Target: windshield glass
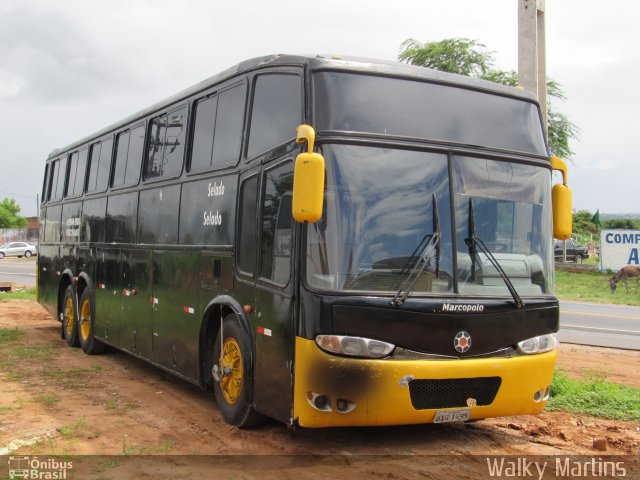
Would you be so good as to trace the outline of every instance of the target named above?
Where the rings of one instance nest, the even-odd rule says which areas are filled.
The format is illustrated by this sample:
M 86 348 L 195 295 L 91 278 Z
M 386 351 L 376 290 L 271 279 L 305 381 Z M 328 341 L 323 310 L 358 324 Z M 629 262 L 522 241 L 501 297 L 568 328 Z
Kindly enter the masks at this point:
M 434 233 L 434 208 L 439 211 L 441 236 L 439 259 L 432 258 L 429 265 L 422 271 L 413 288 L 413 292 L 452 292 L 451 224 L 447 156 L 442 154 L 342 145 L 329 145 L 323 151 L 326 162 L 326 191 L 323 218 L 317 223 L 309 225 L 307 239 L 307 280 L 311 286 L 322 289 L 396 292 L 414 263 L 424 239 Z
M 485 254 L 476 249 L 468 240 L 473 234 L 482 241 L 498 262 L 519 294 L 532 296 L 552 293 L 553 271 L 551 252 L 550 173 L 547 169 L 527 165 L 467 157 L 454 157 L 456 216 L 457 257 L 459 292 L 463 294 L 508 295 L 507 285 Z
M 452 163 L 456 225 L 452 227 L 452 217 L 448 156 L 444 154 L 348 145 L 324 145 L 323 152 L 326 162 L 326 186 L 323 216 L 319 222 L 307 225 L 306 260 L 306 280 L 312 288 L 336 291 L 385 292 L 392 296 L 410 283 L 410 296 L 434 294 L 494 295 L 511 297 L 503 279 L 483 253 L 472 251 L 465 240 L 469 237 L 469 199 L 471 199 L 475 233 L 489 248 L 521 296 L 552 294 L 553 270 L 551 251 L 550 172 L 545 168 L 467 157 L 453 157 Z M 404 282 L 418 261 L 424 262 L 417 279 Z M 425 248 L 426 243 L 437 232 L 438 243 Z M 454 288 L 454 271 L 458 276 L 458 290 Z M 456 242 L 451 241 L 455 230 Z M 434 221 L 435 210 L 439 221 Z

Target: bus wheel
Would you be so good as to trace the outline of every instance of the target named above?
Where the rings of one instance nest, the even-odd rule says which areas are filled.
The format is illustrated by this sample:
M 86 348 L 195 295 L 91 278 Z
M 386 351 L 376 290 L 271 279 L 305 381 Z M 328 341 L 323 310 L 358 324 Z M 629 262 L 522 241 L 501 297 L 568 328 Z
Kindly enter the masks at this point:
M 226 422 L 240 428 L 255 426 L 263 422 L 265 417 L 255 411 L 249 400 L 250 390 L 253 382 L 250 355 L 251 350 L 249 340 L 240 327 L 235 315 L 228 315 L 223 322 L 224 339 L 221 343 L 221 335 L 219 331 L 214 347 L 214 364 L 212 372 L 214 389 L 216 401 Z
M 80 345 L 78 337 L 78 318 L 76 308 L 76 296 L 73 288 L 70 284 L 66 289 L 63 304 L 62 329 L 63 337 L 69 346 L 73 347 L 77 347 Z
M 95 309 L 93 293 L 91 287 L 87 286 L 84 290 L 79 303 L 80 307 L 79 318 L 79 324 L 78 333 L 80 345 L 85 353 L 91 355 L 100 354 L 104 352 L 105 346 L 103 343 L 96 339 L 94 335 L 95 331 Z

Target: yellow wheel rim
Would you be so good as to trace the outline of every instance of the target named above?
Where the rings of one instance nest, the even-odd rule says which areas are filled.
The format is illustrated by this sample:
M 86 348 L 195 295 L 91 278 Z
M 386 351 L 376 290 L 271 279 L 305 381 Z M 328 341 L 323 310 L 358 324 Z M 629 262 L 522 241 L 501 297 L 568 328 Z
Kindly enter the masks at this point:
M 70 337 L 73 333 L 73 329 L 75 320 L 74 315 L 74 311 L 73 298 L 68 296 L 65 306 L 65 311 L 66 323 L 65 328 L 67 336 Z
M 89 300 L 84 300 L 81 307 L 80 318 L 80 333 L 83 340 L 86 341 L 88 340 L 91 332 L 91 305 Z
M 223 369 L 231 369 L 230 373 L 223 376 L 220 382 L 220 387 L 227 404 L 234 405 L 238 400 L 242 391 L 243 377 L 243 368 L 241 351 L 237 341 L 233 338 L 228 338 L 224 341 L 223 348 L 222 365 Z

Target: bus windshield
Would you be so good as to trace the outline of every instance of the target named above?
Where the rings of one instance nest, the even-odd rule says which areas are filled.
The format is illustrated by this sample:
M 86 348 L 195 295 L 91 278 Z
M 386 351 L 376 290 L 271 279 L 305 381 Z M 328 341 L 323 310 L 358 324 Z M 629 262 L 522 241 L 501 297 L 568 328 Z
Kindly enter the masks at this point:
M 452 157 L 453 179 L 449 177 L 448 158 L 446 154 L 350 145 L 324 145 L 323 150 L 326 161 L 326 190 L 324 215 L 318 223 L 308 225 L 306 248 L 306 280 L 312 288 L 335 291 L 383 292 L 393 295 L 398 291 L 420 255 L 420 247 L 436 232 L 438 239 L 437 246 L 421 256 L 426 262 L 412 286 L 411 295 L 447 294 L 510 296 L 504 280 L 486 256 L 469 245 L 469 199 L 472 199 L 474 234 L 484 242 L 522 297 L 552 294 L 553 268 L 551 253 L 546 241 L 551 235 L 549 186 L 551 176 L 546 168 L 468 157 Z

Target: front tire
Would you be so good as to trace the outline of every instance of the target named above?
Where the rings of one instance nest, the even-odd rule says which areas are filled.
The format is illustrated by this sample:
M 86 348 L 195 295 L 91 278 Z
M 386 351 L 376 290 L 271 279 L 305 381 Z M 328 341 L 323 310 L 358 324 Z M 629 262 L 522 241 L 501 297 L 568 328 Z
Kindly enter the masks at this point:
M 72 285 L 68 285 L 66 290 L 63 303 L 62 322 L 62 335 L 68 345 L 72 347 L 76 347 L 80 346 L 78 335 L 78 321 L 76 297 L 75 291 Z
M 91 287 L 87 286 L 84 290 L 80 299 L 79 305 L 79 325 L 78 329 L 80 345 L 85 353 L 91 355 L 95 355 L 103 353 L 106 345 L 95 338 L 95 305 L 93 292 Z
M 221 332 L 218 333 L 214 347 L 214 370 L 218 370 L 220 377 L 219 382 L 213 377 L 213 385 L 215 397 L 219 408 L 226 422 L 240 428 L 245 428 L 258 425 L 264 422 L 265 417 L 256 412 L 250 401 L 251 390 L 253 383 L 253 374 L 251 362 L 251 344 L 247 336 L 243 331 L 235 315 L 229 315 L 223 321 L 223 328 L 224 338 L 221 343 Z
M 575 263 L 580 264 L 584 263 L 583 262 L 583 258 L 582 255 L 577 254 L 575 258 Z
M 2 252 L 0 252 L 0 259 L 3 259 L 5 256 L 6 255 Z

